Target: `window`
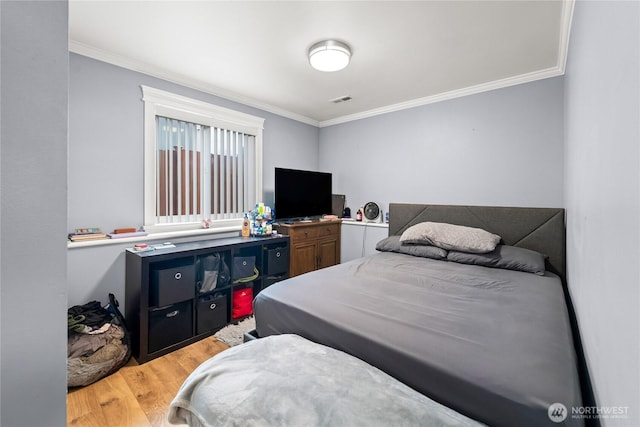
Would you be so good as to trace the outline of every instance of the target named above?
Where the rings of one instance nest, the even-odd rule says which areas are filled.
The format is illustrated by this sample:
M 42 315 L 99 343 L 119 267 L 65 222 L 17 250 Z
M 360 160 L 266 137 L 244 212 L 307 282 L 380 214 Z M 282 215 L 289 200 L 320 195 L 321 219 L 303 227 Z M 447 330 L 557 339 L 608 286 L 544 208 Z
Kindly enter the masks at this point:
M 244 212 L 251 210 L 262 194 L 262 135 L 263 119 L 151 88 L 142 86 L 145 109 L 145 210 L 145 230 L 152 232 L 181 230 L 201 228 L 202 220 L 211 220 L 212 228 L 233 227 L 239 226 Z

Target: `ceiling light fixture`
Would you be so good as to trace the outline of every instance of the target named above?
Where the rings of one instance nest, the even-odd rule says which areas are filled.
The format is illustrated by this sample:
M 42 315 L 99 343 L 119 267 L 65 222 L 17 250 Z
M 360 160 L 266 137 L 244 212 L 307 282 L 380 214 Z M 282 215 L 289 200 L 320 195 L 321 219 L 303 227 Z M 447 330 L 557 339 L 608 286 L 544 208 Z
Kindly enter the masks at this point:
M 325 40 L 314 44 L 310 48 L 308 54 L 310 63 L 312 67 L 320 71 L 331 72 L 340 70 L 346 67 L 349 63 L 351 55 L 351 49 L 347 44 L 333 40 Z

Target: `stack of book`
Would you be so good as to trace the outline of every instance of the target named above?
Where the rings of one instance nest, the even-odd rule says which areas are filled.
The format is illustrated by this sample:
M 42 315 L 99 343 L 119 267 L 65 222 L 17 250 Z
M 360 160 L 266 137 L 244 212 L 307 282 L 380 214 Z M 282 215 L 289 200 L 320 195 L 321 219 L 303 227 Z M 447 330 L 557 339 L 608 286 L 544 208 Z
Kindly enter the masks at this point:
M 145 236 L 149 233 L 143 231 L 139 231 L 135 228 L 118 228 L 113 231 L 113 233 L 108 234 L 108 237 L 114 239 L 120 238 L 135 237 Z
M 100 228 L 84 228 L 82 229 L 76 229 L 74 233 L 69 233 L 68 238 L 69 240 L 74 242 L 91 240 L 104 239 L 108 238 L 108 235 L 102 232 Z

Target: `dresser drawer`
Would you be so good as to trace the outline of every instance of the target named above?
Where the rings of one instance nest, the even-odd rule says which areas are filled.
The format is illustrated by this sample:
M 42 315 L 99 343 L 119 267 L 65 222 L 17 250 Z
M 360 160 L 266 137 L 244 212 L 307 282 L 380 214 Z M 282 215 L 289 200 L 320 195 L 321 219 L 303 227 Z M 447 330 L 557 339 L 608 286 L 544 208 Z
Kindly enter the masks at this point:
M 290 236 L 292 241 L 295 242 L 304 240 L 309 239 L 314 239 L 318 237 L 318 227 L 299 227 L 290 230 Z
M 327 223 L 317 227 L 318 235 L 318 237 L 335 236 L 339 235 L 340 229 L 340 224 L 338 223 Z

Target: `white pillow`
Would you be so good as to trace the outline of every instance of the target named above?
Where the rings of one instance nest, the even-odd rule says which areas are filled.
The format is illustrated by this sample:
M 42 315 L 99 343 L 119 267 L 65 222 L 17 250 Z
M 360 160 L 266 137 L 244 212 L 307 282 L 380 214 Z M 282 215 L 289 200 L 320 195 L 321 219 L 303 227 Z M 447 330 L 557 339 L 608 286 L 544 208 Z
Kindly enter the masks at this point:
M 456 225 L 446 223 L 428 222 L 422 222 L 407 229 L 402 235 L 400 241 L 404 244 L 413 244 L 432 245 L 443 249 L 474 253 L 485 253 L 493 251 L 501 240 L 501 237 L 482 229 Z

